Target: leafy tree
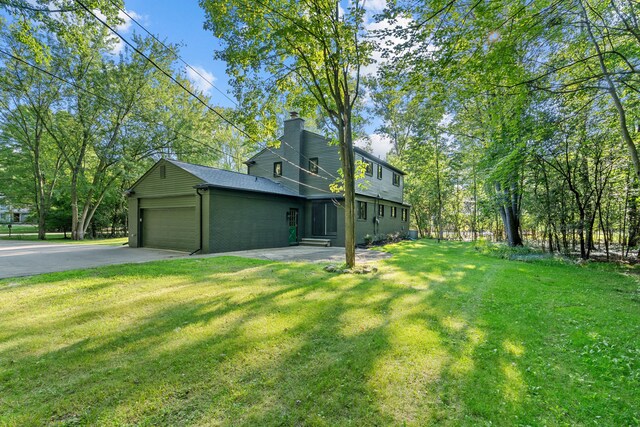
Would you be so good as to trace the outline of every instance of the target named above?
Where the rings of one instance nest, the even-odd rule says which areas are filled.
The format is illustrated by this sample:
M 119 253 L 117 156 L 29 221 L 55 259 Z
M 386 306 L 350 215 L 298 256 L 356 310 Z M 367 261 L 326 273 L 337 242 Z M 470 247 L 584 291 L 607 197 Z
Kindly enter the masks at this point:
M 355 167 L 353 151 L 354 112 L 360 92 L 360 67 L 369 63 L 371 44 L 363 38 L 364 4 L 358 1 L 349 4 L 348 10 L 342 10 L 340 2 L 333 0 L 315 0 L 294 3 L 275 0 L 253 3 L 249 8 L 244 1 L 236 0 L 225 2 L 201 0 L 201 4 L 207 15 L 206 28 L 222 41 L 223 48 L 215 55 L 226 62 L 241 105 L 255 118 L 259 112 L 268 111 L 267 105 L 275 99 L 285 98 L 288 102 L 305 100 L 303 107 L 309 108 L 312 100 L 324 113 L 335 129 L 341 160 L 345 205 L 345 230 L 346 264 L 351 266 L 355 265 Z

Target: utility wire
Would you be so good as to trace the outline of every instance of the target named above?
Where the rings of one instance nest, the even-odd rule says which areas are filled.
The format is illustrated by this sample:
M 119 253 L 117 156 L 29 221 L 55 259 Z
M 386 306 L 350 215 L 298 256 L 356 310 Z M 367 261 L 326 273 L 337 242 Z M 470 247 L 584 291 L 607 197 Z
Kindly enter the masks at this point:
M 149 62 L 157 69 L 194 98 L 206 108 L 212 112 L 225 122 L 237 130 L 243 135 L 260 146 L 260 142 L 247 133 L 216 110 L 185 86 L 170 73 L 165 70 L 149 57 L 137 48 L 104 20 L 99 17 L 80 0 L 75 0 L 81 7 L 106 27 L 132 49 Z M 297 168 L 309 174 L 328 180 L 328 178 L 313 172 L 298 165 L 274 151 L 269 146 L 263 147 L 268 150 L 279 158 Z
M 187 67 L 197 74 L 204 81 L 210 85 L 210 86 L 236 106 L 236 108 L 239 108 L 238 103 L 219 88 L 205 76 L 187 62 L 181 56 L 152 33 L 143 25 L 132 16 L 124 9 L 119 6 L 114 0 L 110 0 L 110 2 L 152 38 L 170 52 Z M 310 162 L 311 160 L 295 148 L 285 141 L 280 141 L 290 147 L 306 160 Z M 323 171 L 332 178 L 339 179 L 335 175 L 323 168 L 318 163 L 317 168 Z
M 113 106 L 122 108 L 111 100 L 110 100 L 99 94 L 93 92 L 77 84 L 48 71 L 17 56 L 0 48 L 0 53 L 1 53 L 15 60 L 33 68 L 45 74 L 62 82 L 70 85 L 79 90 L 105 102 Z M 181 136 L 199 144 L 204 147 L 212 150 L 224 156 L 228 155 L 218 147 L 216 147 L 192 137 L 181 133 L 174 130 L 176 135 Z M 284 176 L 279 176 L 281 178 L 312 189 L 329 194 L 335 194 L 331 192 Z M 271 174 L 271 171 L 258 165 L 253 166 L 263 171 Z

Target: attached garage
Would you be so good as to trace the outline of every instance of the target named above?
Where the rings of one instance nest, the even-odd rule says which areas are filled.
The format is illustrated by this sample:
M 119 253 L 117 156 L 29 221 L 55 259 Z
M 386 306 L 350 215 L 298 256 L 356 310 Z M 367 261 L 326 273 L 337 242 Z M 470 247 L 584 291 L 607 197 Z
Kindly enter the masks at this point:
M 297 215 L 304 217 L 304 199 L 298 194 L 280 184 L 265 178 L 176 161 L 163 159 L 157 163 L 129 189 L 129 246 L 177 250 L 192 253 L 206 253 L 283 246 L 296 243 L 303 235 L 298 229 Z M 292 234 L 292 222 L 296 223 Z
M 141 246 L 153 248 L 170 249 L 192 252 L 199 248 L 199 244 L 197 236 L 197 221 L 195 201 L 195 196 L 183 196 L 181 197 L 140 199 L 139 203 L 140 231 L 140 238 Z

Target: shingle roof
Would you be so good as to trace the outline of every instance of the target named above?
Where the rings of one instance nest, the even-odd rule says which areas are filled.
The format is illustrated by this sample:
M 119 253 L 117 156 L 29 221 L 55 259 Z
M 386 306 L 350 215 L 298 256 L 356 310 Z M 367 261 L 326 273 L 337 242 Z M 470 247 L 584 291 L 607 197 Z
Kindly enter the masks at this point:
M 284 195 L 288 196 L 301 197 L 300 194 L 278 183 L 267 178 L 254 176 L 237 172 L 230 171 L 172 160 L 167 159 L 167 161 L 179 167 L 204 181 L 204 186 L 211 186 L 225 188 Z

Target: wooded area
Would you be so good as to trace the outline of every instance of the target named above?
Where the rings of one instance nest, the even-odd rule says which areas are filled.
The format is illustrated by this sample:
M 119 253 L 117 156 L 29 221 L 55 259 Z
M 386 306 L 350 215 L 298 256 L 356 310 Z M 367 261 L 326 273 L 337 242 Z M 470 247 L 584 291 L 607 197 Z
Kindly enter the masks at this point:
M 34 206 L 43 239 L 45 228 L 69 223 L 74 239 L 82 239 L 92 226 L 125 227 L 124 191 L 157 157 L 166 156 L 208 165 L 240 170 L 245 156 L 272 141 L 284 112 L 293 108 L 334 137 L 342 155 L 347 217 L 353 219 L 354 163 L 349 155 L 354 140 L 363 136 L 367 120 L 380 124 L 376 131 L 393 143 L 388 161 L 408 172 L 405 194 L 412 205 L 412 223 L 424 237 L 505 241 L 512 246 L 532 243 L 549 251 L 591 258 L 595 251 L 609 257 L 635 256 L 640 246 L 640 164 L 636 144 L 640 127 L 638 64 L 640 47 L 640 5 L 630 0 L 454 1 L 392 2 L 379 14 L 368 13 L 366 4 L 313 0 L 292 4 L 276 0 L 219 2 L 200 1 L 207 16 L 206 26 L 223 46 L 215 55 L 227 63 L 237 107 L 232 113 L 201 94 L 197 100 L 180 64 L 177 46 L 167 46 L 152 36 L 134 36 L 131 46 L 113 54 L 117 37 L 98 17 L 116 27 L 122 1 L 46 1 L 1 0 L 6 19 L 0 22 L 0 173 L 1 193 L 14 204 Z M 364 66 L 375 66 L 375 73 L 362 73 Z

